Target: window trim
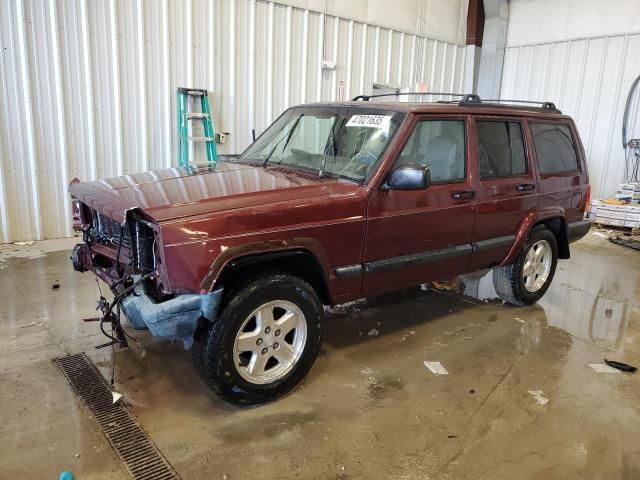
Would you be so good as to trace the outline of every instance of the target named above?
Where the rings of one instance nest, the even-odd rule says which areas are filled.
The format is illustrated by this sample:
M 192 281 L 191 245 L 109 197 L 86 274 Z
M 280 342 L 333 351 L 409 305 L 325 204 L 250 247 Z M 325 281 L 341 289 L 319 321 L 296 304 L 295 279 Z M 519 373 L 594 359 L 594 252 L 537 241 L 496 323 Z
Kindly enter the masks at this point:
M 398 153 L 392 164 L 388 174 L 389 174 L 397 167 L 397 163 L 400 159 L 404 150 L 420 122 L 435 121 L 455 121 L 463 123 L 463 141 L 464 151 L 463 166 L 464 168 L 463 177 L 447 180 L 435 181 L 431 180 L 431 185 L 454 185 L 463 183 L 467 183 L 468 179 L 469 150 L 467 145 L 468 141 L 468 118 L 465 116 L 448 116 L 444 115 L 430 116 L 425 116 L 417 115 L 415 121 L 402 146 L 398 149 Z
M 546 178 L 556 176 L 569 176 L 582 173 L 581 161 L 581 157 L 578 152 L 575 133 L 571 121 L 566 120 L 546 119 L 529 119 L 528 124 L 529 131 L 531 135 L 533 151 L 535 156 L 535 163 L 538 174 L 541 178 Z M 538 159 L 538 153 L 536 147 L 532 124 L 559 125 L 565 125 L 569 130 L 572 147 L 575 155 L 576 163 L 575 169 L 567 170 L 562 170 L 554 172 L 543 172 L 540 167 Z
M 528 152 L 528 146 L 526 136 L 525 123 L 522 118 L 516 118 L 506 117 L 502 118 L 474 116 L 474 123 L 476 146 L 478 177 L 481 182 L 484 181 L 506 179 L 531 178 L 530 160 Z M 518 123 L 520 126 L 523 149 L 525 160 L 525 172 L 520 174 L 512 175 L 498 175 L 483 177 L 480 171 L 479 138 L 478 130 L 477 126 L 478 122 L 489 122 L 512 123 Z

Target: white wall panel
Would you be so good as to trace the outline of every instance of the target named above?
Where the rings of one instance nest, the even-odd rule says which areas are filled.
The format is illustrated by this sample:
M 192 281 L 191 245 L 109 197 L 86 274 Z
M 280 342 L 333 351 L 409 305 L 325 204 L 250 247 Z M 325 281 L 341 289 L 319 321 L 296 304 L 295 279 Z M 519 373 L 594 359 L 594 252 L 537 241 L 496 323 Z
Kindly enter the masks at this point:
M 508 46 L 506 50 L 501 91 L 501 99 L 551 100 L 564 112 L 574 117 L 585 148 L 593 193 L 597 198 L 614 194 L 617 184 L 623 180 L 625 156 L 621 139 L 622 117 L 629 87 L 640 71 L 640 33 L 597 37 L 530 45 Z M 632 105 L 630 125 L 635 139 L 640 137 L 640 103 L 637 98 Z
M 176 165 L 176 88 L 182 85 L 209 89 L 216 131 L 229 132 L 227 144 L 217 147 L 221 153 L 239 153 L 250 143 L 252 127 L 259 133 L 288 106 L 306 102 L 337 100 L 343 81 L 345 99 L 370 91 L 373 81 L 409 86 L 419 81 L 436 90 L 459 90 L 463 78 L 464 46 L 442 41 L 443 28 L 456 38 L 463 29 L 466 0 L 457 0 L 451 8 L 457 13 L 438 23 L 438 29 L 421 26 L 421 36 L 291 6 L 260 0 L 0 0 L 0 238 L 2 242 L 70 236 L 71 231 L 67 185 L 75 176 L 86 181 Z M 336 70 L 321 70 L 322 58 L 337 62 Z M 427 38 L 431 32 L 439 39 Z
M 609 36 L 640 32 L 640 1 L 633 0 L 509 0 L 509 19 L 507 35 L 507 44 L 511 46 L 564 41 L 580 38 L 591 38 L 595 36 Z

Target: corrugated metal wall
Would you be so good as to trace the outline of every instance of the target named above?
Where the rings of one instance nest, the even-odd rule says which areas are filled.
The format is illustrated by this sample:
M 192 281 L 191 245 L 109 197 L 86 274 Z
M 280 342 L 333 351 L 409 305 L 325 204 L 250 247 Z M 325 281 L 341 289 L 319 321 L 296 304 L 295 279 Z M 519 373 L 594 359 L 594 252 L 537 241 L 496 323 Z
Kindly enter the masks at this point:
M 98 179 L 176 164 L 175 90 L 179 85 L 210 89 L 216 130 L 229 132 L 228 143 L 219 149 L 224 153 L 240 152 L 249 144 L 253 127 L 259 133 L 287 106 L 298 103 L 337 99 L 341 80 L 346 98 L 369 91 L 373 82 L 410 85 L 423 80 L 432 90 L 460 91 L 463 75 L 464 47 L 449 43 L 265 1 L 245 0 L 58 0 L 6 0 L 0 2 L 0 203 L 0 242 L 70 236 L 68 183 L 72 178 Z M 336 71 L 320 70 L 323 57 L 338 62 Z
M 622 119 L 625 103 L 631 84 L 640 72 L 640 33 L 624 35 L 608 36 L 523 46 L 511 46 L 506 49 L 501 91 L 501 98 L 510 99 L 549 100 L 555 102 L 562 111 L 573 116 L 576 122 L 586 151 L 591 183 L 594 197 L 604 197 L 615 193 L 617 184 L 623 180 L 625 156 L 621 139 Z M 640 137 L 640 95 L 636 94 L 632 103 L 630 119 L 630 129 L 636 138 Z

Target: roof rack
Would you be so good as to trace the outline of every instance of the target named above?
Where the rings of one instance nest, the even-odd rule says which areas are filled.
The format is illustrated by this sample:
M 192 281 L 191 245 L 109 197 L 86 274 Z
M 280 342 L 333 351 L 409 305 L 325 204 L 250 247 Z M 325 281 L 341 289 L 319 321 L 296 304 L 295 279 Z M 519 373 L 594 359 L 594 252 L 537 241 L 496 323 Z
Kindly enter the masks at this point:
M 521 100 L 499 99 L 491 99 L 487 100 L 483 100 L 483 102 L 490 103 L 496 103 L 501 104 L 499 103 L 518 104 L 525 104 L 540 105 L 540 108 L 547 110 L 555 111 L 556 112 L 561 113 L 554 103 L 549 101 L 535 101 Z
M 480 98 L 478 94 L 469 94 L 442 92 L 398 92 L 394 93 L 387 93 L 368 95 L 359 95 L 353 98 L 352 101 L 368 101 L 373 98 L 386 97 L 392 96 L 393 97 L 404 95 L 419 95 L 442 96 L 462 97 L 458 102 L 458 105 L 463 106 L 489 104 L 524 104 L 539 105 L 541 109 L 556 113 L 561 113 L 554 103 L 548 101 L 540 102 L 536 101 L 500 99 L 484 100 Z M 454 103 L 452 102 L 446 102 L 440 101 L 443 103 Z
M 465 105 L 471 103 L 481 103 L 481 99 L 478 95 L 474 94 L 451 93 L 447 92 L 397 92 L 393 93 L 388 93 L 368 95 L 359 95 L 353 98 L 352 101 L 368 101 L 372 98 L 407 95 L 416 95 L 445 96 L 462 97 L 459 103 L 461 105 Z

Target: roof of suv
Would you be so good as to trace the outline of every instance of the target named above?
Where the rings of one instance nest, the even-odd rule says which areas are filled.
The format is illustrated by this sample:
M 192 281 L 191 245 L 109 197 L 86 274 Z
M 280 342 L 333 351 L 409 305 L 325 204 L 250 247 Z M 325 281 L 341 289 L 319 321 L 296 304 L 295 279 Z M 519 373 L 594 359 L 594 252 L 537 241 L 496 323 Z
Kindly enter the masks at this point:
M 462 104 L 457 101 L 450 102 L 446 101 L 440 102 L 408 102 L 386 101 L 347 101 L 343 102 L 323 102 L 304 105 L 307 106 L 347 106 L 359 108 L 376 108 L 423 114 L 469 114 L 496 115 L 518 117 L 534 117 L 558 119 L 570 119 L 569 115 L 563 115 L 559 110 L 527 105 L 511 105 L 485 102 L 477 104 Z

